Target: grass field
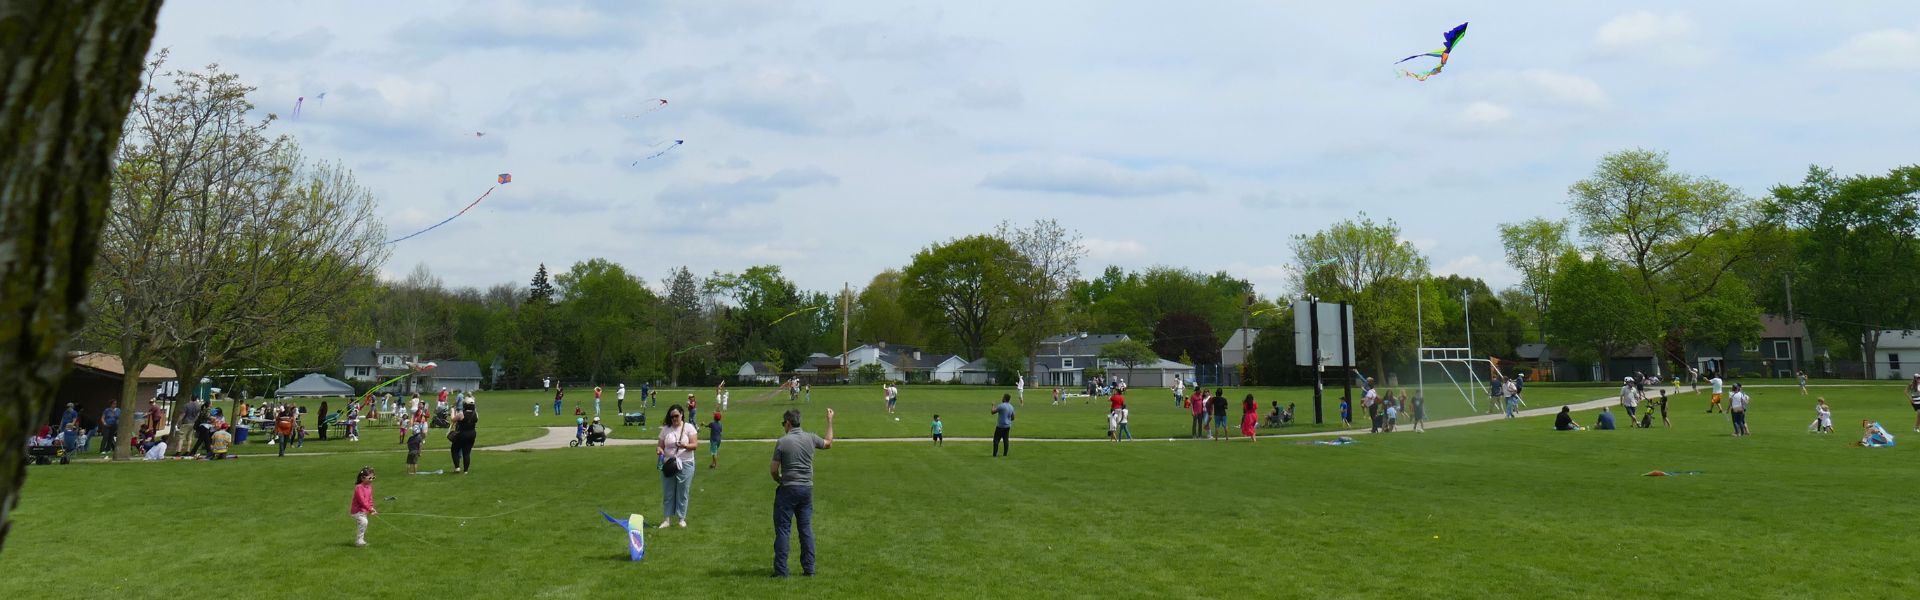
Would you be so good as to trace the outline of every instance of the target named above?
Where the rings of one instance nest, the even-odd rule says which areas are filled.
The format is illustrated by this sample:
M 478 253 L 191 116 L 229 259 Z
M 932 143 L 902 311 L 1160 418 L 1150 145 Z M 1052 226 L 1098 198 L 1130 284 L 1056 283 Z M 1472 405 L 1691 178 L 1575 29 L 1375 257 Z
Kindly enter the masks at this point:
M 1345 447 L 1297 445 L 1287 438 L 1229 442 L 1164 442 L 1187 429 L 1167 397 L 1135 402 L 1135 429 L 1164 441 L 1127 444 L 1023 442 L 1010 458 L 992 459 L 984 442 L 848 442 L 817 456 L 816 495 L 821 577 L 770 581 L 770 444 L 744 440 L 771 434 L 785 402 L 745 402 L 737 390 L 721 468 L 696 471 L 688 529 L 649 530 L 647 561 L 626 562 L 621 535 L 595 512 L 658 514 L 661 490 L 650 448 L 625 447 L 477 453 L 474 475 L 405 476 L 398 452 L 33 468 L 0 564 L 0 594 L 24 598 L 56 589 L 93 597 L 150 598 L 235 594 L 293 597 L 595 597 L 663 594 L 687 597 L 771 597 L 788 592 L 830 597 L 1353 597 L 1546 598 L 1914 597 L 1920 595 L 1919 544 L 1900 531 L 1920 517 L 1912 443 L 1877 451 L 1849 447 L 1861 418 L 1877 418 L 1902 435 L 1913 416 L 1897 386 L 1816 388 L 1835 405 L 1836 435 L 1806 434 L 1812 403 L 1790 388 L 1756 388 L 1751 438 L 1732 438 L 1724 416 L 1703 414 L 1704 398 L 1682 394 L 1672 404 L 1673 429 L 1559 433 L 1534 418 L 1361 438 Z M 822 406 L 835 406 L 841 438 L 921 435 L 925 426 L 903 417 L 898 434 L 876 400 L 817 393 L 807 425 L 818 431 Z M 991 390 L 924 388 L 902 394 L 902 411 L 950 410 L 949 436 L 984 435 Z M 1101 437 L 1097 407 L 1028 402 L 1014 433 L 1034 437 Z M 379 467 L 378 506 L 367 549 L 349 547 L 353 524 L 345 513 L 354 470 L 369 464 Z M 483 408 L 483 426 L 535 430 L 530 393 L 482 393 L 482 403 L 525 404 L 520 412 Z M 1607 388 L 1529 388 L 1534 406 L 1607 396 Z M 1700 475 L 1660 478 L 1639 476 L 1650 469 L 1706 471 Z M 445 467 L 443 443 L 424 468 Z M 1255 391 L 1282 399 L 1299 391 Z

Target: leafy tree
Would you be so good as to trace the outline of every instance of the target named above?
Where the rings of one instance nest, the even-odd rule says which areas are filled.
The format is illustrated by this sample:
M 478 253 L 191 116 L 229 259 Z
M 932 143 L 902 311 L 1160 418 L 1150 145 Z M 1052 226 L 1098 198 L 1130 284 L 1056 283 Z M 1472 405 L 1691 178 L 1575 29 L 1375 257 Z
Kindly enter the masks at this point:
M 73 334 L 84 326 L 82 303 L 109 201 L 114 152 L 154 30 L 159 0 L 83 3 L 48 0 L 11 0 L 0 6 L 0 54 L 8 67 L 0 72 L 0 130 L 7 133 L 0 141 L 0 349 L 0 463 L 0 544 L 4 544 L 26 475 L 26 441 L 54 398 L 57 385 L 70 367 L 67 351 Z
M 648 334 L 641 325 L 646 324 L 659 301 L 641 279 L 630 274 L 619 264 L 596 258 L 574 264 L 569 271 L 555 277 L 560 298 L 559 309 L 567 323 L 568 344 L 563 346 L 579 359 L 568 362 L 583 365 L 590 382 L 599 383 L 601 377 L 621 373 L 637 362 L 642 334 Z
M 1119 365 L 1129 370 L 1125 378 L 1131 379 L 1130 370 L 1141 365 L 1155 363 L 1159 358 L 1147 344 L 1138 340 L 1127 339 L 1110 343 L 1102 348 L 1097 358 L 1108 363 Z
M 1187 356 L 1186 362 L 1196 360 L 1203 364 L 1219 364 L 1221 357 L 1220 341 L 1211 325 L 1197 315 L 1182 312 L 1166 315 L 1155 325 L 1150 346 L 1159 357 L 1172 360 L 1182 356 Z
M 1008 305 L 1012 301 L 1007 295 L 1012 288 L 1008 273 L 1010 265 L 1019 265 L 1023 259 L 1006 241 L 992 236 L 975 235 L 928 247 L 917 253 L 903 274 L 901 296 L 902 304 L 929 325 L 945 327 L 953 336 L 965 356 L 983 356 L 985 349 L 999 340 L 1006 326 Z
M 1546 323 L 1555 341 L 1566 345 L 1574 358 L 1602 365 L 1603 377 L 1612 377 L 1604 371 L 1609 358 L 1634 347 L 1652 342 L 1661 332 L 1654 310 L 1645 297 L 1637 292 L 1628 276 L 1610 260 L 1600 256 L 1587 261 L 1572 252 L 1563 255 L 1550 291 L 1553 301 L 1546 316 Z
M 668 295 L 657 327 L 665 333 L 669 379 L 671 385 L 678 386 L 682 362 L 686 355 L 678 351 L 698 344 L 701 333 L 705 330 L 700 321 L 702 315 L 699 292 L 701 285 L 686 266 L 682 266 L 672 271 L 669 278 Z
M 1362 355 L 1359 360 L 1372 360 L 1377 372 L 1384 372 L 1390 355 L 1405 354 L 1415 340 L 1416 284 L 1428 274 L 1428 260 L 1409 242 L 1401 239 L 1401 231 L 1395 222 L 1376 223 L 1363 214 L 1356 220 L 1343 221 L 1315 234 L 1295 236 L 1291 244 L 1298 271 L 1296 284 L 1300 294 L 1314 296 L 1324 301 L 1347 301 L 1355 304 L 1355 345 Z
M 1006 241 L 1023 260 L 1008 268 L 1009 297 L 1008 308 L 1009 336 L 1029 355 L 1026 371 L 1033 370 L 1041 341 L 1059 331 L 1065 319 L 1068 295 L 1078 276 L 1078 262 L 1087 254 L 1079 234 L 1062 226 L 1054 219 L 1042 219 L 1025 228 L 1017 228 L 1003 221 L 996 230 L 996 237 Z
M 854 317 L 852 321 L 852 337 L 860 343 L 868 343 L 884 341 L 895 344 L 918 346 L 925 345 L 928 340 L 923 332 L 923 322 L 909 313 L 901 301 L 903 275 L 899 270 L 887 269 L 876 275 L 858 294 L 854 304 Z
M 1295 337 L 1290 327 L 1278 327 L 1270 325 L 1261 329 L 1259 335 L 1255 337 L 1248 352 L 1247 365 L 1247 374 L 1250 385 L 1272 386 L 1277 385 L 1295 385 L 1311 382 L 1302 376 L 1302 367 L 1296 366 Z M 1290 323 L 1292 318 L 1291 309 L 1279 309 L 1276 321 Z
M 1147 339 L 1162 319 L 1171 314 L 1191 314 L 1203 319 L 1215 332 L 1239 327 L 1246 297 L 1253 291 L 1250 283 L 1221 272 L 1206 274 L 1191 270 L 1166 267 L 1152 267 L 1143 272 L 1122 274 L 1115 268 L 1101 279 L 1080 287 L 1075 300 L 1088 296 L 1098 287 L 1098 300 L 1084 310 L 1089 328 L 1105 333 L 1122 333 Z
M 1629 283 L 1647 299 L 1665 341 L 1661 346 L 1671 355 L 1689 338 L 1688 328 L 1703 325 L 1685 309 L 1694 302 L 1713 295 L 1720 284 L 1732 279 L 1732 268 L 1751 254 L 1750 242 L 1740 231 L 1752 219 L 1752 204 L 1733 187 L 1715 180 L 1671 171 L 1664 153 L 1636 149 L 1605 155 L 1590 178 L 1574 183 L 1569 190 L 1569 206 L 1574 223 L 1602 256 L 1626 267 Z M 1738 324 L 1711 324 L 1710 330 L 1725 330 Z
M 1845 334 L 1849 342 L 1840 347 L 1860 347 L 1868 359 L 1865 376 L 1873 379 L 1879 374 L 1870 357 L 1876 356 L 1879 330 L 1911 328 L 1920 311 L 1915 299 L 1920 296 L 1920 282 L 1913 276 L 1920 268 L 1920 165 L 1896 168 L 1884 175 L 1840 177 L 1827 169 L 1812 166 L 1799 186 L 1776 186 L 1762 208 L 1769 220 L 1798 230 L 1798 255 L 1802 271 L 1813 275 L 1797 280 L 1795 305 L 1825 329 Z
M 819 311 L 795 313 L 810 306 L 802 306 L 802 294 L 794 283 L 785 278 L 778 266 L 762 265 L 751 267 L 740 273 L 715 273 L 705 281 L 708 289 L 731 300 L 733 304 L 720 311 L 718 350 L 722 356 L 764 356 L 768 348 L 778 349 L 786 357 L 807 357 L 810 352 L 809 346 L 817 337 L 820 327 Z
M 1535 218 L 1517 223 L 1500 224 L 1499 230 L 1507 262 L 1521 274 L 1521 280 L 1515 289 L 1528 301 L 1523 304 L 1513 304 L 1512 308 L 1522 310 L 1529 323 L 1536 325 L 1550 303 L 1550 287 L 1553 277 L 1553 270 L 1560 256 L 1574 248 L 1568 238 L 1568 224 L 1564 221 Z
M 876 363 L 869 363 L 863 365 L 855 370 L 853 374 L 853 383 L 858 384 L 868 384 L 880 382 L 885 378 L 885 367 Z

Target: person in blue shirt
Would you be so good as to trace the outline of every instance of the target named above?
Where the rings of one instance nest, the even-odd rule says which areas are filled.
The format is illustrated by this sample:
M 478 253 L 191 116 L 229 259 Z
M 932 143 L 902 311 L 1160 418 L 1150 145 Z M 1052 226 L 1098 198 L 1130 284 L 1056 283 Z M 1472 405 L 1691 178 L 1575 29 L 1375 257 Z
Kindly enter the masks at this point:
M 1003 453 L 1010 456 L 1010 429 L 1014 419 L 1015 408 L 1011 403 L 1011 394 L 1003 394 L 1002 401 L 992 409 L 991 413 L 998 417 L 992 443 L 994 457 L 1000 457 Z
M 712 416 L 712 420 L 707 426 L 710 433 L 709 449 L 710 457 L 710 468 L 717 468 L 717 459 L 718 451 L 722 443 L 723 435 L 722 414 L 716 411 Z
M 102 414 L 102 418 L 96 434 L 102 438 L 101 445 L 101 454 L 109 454 L 117 448 L 117 426 L 120 415 L 120 409 L 116 406 L 109 406 Z
M 936 413 L 931 424 L 932 439 L 938 447 L 943 445 L 943 424 L 939 417 Z
M 646 402 L 646 406 L 653 407 L 656 401 L 654 397 L 651 393 L 651 386 L 650 382 L 643 382 L 640 393 L 640 398 Z
M 1598 415 L 1595 427 L 1598 430 L 1612 430 L 1616 429 L 1614 416 L 1610 411 L 1610 407 L 1603 407 L 1602 412 Z

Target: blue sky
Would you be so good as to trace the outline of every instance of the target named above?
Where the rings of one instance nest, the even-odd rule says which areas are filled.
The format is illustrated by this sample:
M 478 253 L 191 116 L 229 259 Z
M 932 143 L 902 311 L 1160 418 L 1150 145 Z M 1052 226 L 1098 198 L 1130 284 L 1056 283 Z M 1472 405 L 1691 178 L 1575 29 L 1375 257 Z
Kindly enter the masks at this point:
M 155 48 L 170 48 L 175 69 L 218 63 L 259 87 L 253 101 L 315 158 L 343 161 L 373 189 L 394 237 L 434 223 L 459 210 L 507 171 L 515 178 L 464 218 L 397 246 L 385 272 L 400 275 L 423 263 L 455 286 L 526 280 L 541 261 L 556 269 L 596 256 L 619 261 L 654 284 L 679 264 L 704 274 L 773 262 L 810 290 L 860 284 L 932 242 L 991 230 L 996 222 L 1056 218 L 1086 236 L 1089 275 L 1113 263 L 1133 270 L 1157 264 L 1233 272 L 1271 297 L 1287 294 L 1288 238 L 1360 214 L 1397 221 L 1438 271 L 1485 278 L 1497 288 L 1517 281 L 1502 259 L 1496 223 L 1565 215 L 1565 191 L 1607 152 L 1639 146 L 1667 151 L 1677 169 L 1726 181 L 1757 197 L 1817 162 L 1850 174 L 1920 162 L 1920 6 L 1913 2 L 1732 3 L 1292 2 L 550 2 L 173 2 L 164 7 Z M 1473 25 L 1443 74 L 1423 83 L 1395 76 L 1393 60 L 1438 46 L 1441 32 L 1464 20 Z M 655 143 L 687 140 L 660 159 L 640 161 Z M 638 115 L 653 97 L 670 99 L 668 108 Z M 285 119 L 300 96 L 307 97 L 300 119 Z

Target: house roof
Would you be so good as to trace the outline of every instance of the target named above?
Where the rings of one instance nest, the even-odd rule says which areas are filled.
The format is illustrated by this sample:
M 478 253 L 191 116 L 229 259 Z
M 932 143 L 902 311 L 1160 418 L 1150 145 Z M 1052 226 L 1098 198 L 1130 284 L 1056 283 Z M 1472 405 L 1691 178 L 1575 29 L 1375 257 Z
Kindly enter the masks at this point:
M 949 360 L 958 359 L 965 364 L 965 359 L 961 358 L 957 355 L 949 354 L 925 354 L 923 353 L 919 359 L 912 361 L 912 368 L 929 369 L 934 369 Z
M 1228 338 L 1222 346 L 1223 351 L 1240 349 L 1244 347 L 1249 348 L 1256 342 L 1261 332 L 1260 329 L 1239 328 L 1235 330 Z M 1243 346 L 1242 337 L 1246 338 Z
M 1877 348 L 1882 349 L 1894 348 L 1899 349 L 1905 349 L 1920 348 L 1920 331 L 1912 330 L 1881 330 L 1878 335 Z
M 1111 373 L 1117 370 L 1123 374 L 1129 371 L 1174 370 L 1194 370 L 1193 366 L 1162 358 L 1153 363 L 1138 365 L 1133 367 L 1115 366 L 1109 366 L 1107 370 Z
M 327 376 L 323 374 L 313 373 L 305 376 L 275 391 L 275 397 L 353 396 L 355 392 L 354 388 L 349 384 Z
M 759 374 L 773 373 L 773 369 L 766 363 L 762 361 L 744 361 L 743 366 L 754 373 Z
M 72 357 L 73 363 L 77 366 L 113 375 L 124 376 L 126 368 L 118 355 L 96 352 L 75 352 Z M 143 367 L 138 378 L 143 381 L 163 381 L 177 378 L 177 373 L 170 368 L 150 364 Z
M 958 369 L 959 371 L 966 372 L 992 372 L 988 359 L 982 358 L 968 362 Z
M 340 361 L 343 366 L 363 366 L 376 364 L 377 360 L 371 347 L 346 347 L 342 349 Z
M 474 361 L 450 360 L 435 360 L 436 367 L 428 373 L 431 377 L 438 379 L 479 379 L 482 375 L 478 363 Z
M 1762 328 L 1761 338 L 1808 338 L 1808 333 L 1805 322 L 1801 320 L 1789 321 L 1783 316 L 1769 314 L 1761 316 Z
M 1103 334 L 1069 333 L 1049 337 L 1041 342 L 1041 355 L 1078 356 L 1096 356 L 1104 346 L 1114 342 L 1130 339 L 1127 334 Z M 1049 345 L 1056 348 L 1056 352 L 1048 352 Z

